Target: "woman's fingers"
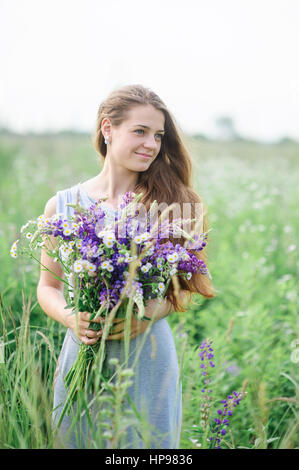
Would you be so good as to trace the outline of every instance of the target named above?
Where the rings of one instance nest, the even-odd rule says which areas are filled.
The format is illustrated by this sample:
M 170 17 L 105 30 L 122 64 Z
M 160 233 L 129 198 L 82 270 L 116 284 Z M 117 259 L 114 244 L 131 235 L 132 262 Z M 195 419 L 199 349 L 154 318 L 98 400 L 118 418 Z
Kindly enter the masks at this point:
M 124 332 L 121 332 L 121 333 L 110 335 L 109 335 L 104 339 L 107 340 L 123 340 L 124 336 Z M 130 335 L 130 339 L 131 339 L 136 336 L 136 333 L 131 333 Z M 102 337 L 102 335 L 99 336 Z
M 108 322 L 108 320 L 107 318 L 99 317 L 97 318 L 89 321 L 92 322 L 104 324 L 106 322 Z M 112 322 L 110 323 L 116 324 L 121 322 L 125 320 L 123 319 L 119 318 L 115 318 L 109 321 Z
M 89 338 L 85 336 L 84 335 L 81 339 L 81 340 L 84 344 L 91 345 L 95 344 L 98 340 L 100 338 L 96 337 L 98 338 Z

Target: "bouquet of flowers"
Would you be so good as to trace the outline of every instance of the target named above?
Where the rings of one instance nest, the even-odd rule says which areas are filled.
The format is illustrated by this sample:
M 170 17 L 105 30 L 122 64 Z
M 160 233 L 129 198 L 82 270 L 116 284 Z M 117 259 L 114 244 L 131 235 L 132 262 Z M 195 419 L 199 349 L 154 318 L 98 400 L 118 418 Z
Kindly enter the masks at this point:
M 90 368 L 96 356 L 100 358 L 95 367 L 99 380 L 108 380 L 112 375 L 105 362 L 105 338 L 108 334 L 114 318 L 127 318 L 132 313 L 136 318 L 152 320 L 145 316 L 145 304 L 148 299 L 164 299 L 171 279 L 174 283 L 177 275 L 190 280 L 193 273 L 202 273 L 212 279 L 204 262 L 196 257 L 190 250 L 202 250 L 205 246 L 208 232 L 192 235 L 181 228 L 182 219 L 175 219 L 170 223 L 165 219 L 172 206 L 166 209 L 156 223 L 152 224 L 150 218 L 157 203 L 154 201 L 143 219 L 139 217 L 138 202 L 142 195 L 128 192 L 123 197 L 113 224 L 105 224 L 105 213 L 101 204 L 105 198 L 99 200 L 87 209 L 80 206 L 78 196 L 76 204 L 67 204 L 74 209 L 72 217 L 65 219 L 59 213 L 48 219 L 41 215 L 35 220 L 31 220 L 21 228 L 20 238 L 12 245 L 10 253 L 15 259 L 20 252 L 40 262 L 33 252 L 40 247 L 44 248 L 49 256 L 61 264 L 65 277 L 61 280 L 67 287 L 67 309 L 71 308 L 76 314 L 81 311 L 91 312 L 90 322 L 100 316 L 105 319 L 102 338 L 94 345 L 81 344 L 77 359 L 64 379 L 68 389 L 67 411 L 76 398 L 77 392 L 85 386 Z M 183 236 L 186 240 L 184 246 L 163 240 L 174 234 Z M 57 243 L 54 248 L 50 242 L 49 235 L 57 237 Z M 101 324 L 94 322 L 89 327 L 95 330 L 102 328 Z M 123 340 L 128 341 L 126 334 Z M 196 219 L 187 219 L 191 222 Z

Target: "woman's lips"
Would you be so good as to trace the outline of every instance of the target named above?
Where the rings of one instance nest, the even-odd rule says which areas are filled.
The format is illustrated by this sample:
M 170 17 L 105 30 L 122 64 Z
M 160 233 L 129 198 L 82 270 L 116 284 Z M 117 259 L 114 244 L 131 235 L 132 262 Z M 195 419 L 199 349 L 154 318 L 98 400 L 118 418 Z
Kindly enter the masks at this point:
M 136 152 L 136 154 L 141 156 L 145 158 L 152 158 L 152 156 L 150 155 L 139 153 Z

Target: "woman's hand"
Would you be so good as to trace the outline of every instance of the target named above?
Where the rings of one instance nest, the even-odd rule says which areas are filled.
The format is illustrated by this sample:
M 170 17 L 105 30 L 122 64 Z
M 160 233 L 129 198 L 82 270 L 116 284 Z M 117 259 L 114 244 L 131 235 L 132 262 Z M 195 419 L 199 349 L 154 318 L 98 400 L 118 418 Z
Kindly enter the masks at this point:
M 74 333 L 78 338 L 82 342 L 87 345 L 93 345 L 99 340 L 100 336 L 98 331 L 95 331 L 89 328 L 91 323 L 100 323 L 104 329 L 105 319 L 100 317 L 94 320 L 90 321 L 91 313 L 87 312 L 78 312 L 78 320 L 76 325 L 76 314 L 69 316 L 68 326 Z M 124 320 L 121 319 L 115 319 L 114 317 L 113 322 L 116 325 Z
M 144 319 L 142 320 L 137 319 L 132 313 L 130 319 L 130 334 L 129 338 L 131 339 L 142 333 L 146 331 L 150 324 L 155 322 L 163 318 L 170 313 L 170 306 L 166 299 L 161 300 L 155 299 L 151 299 L 146 301 L 145 312 L 145 316 L 152 319 L 152 321 Z M 125 319 L 114 319 L 115 324 L 113 328 L 112 333 L 105 338 L 107 340 L 124 340 Z M 102 337 L 103 333 L 102 331 L 97 332 L 98 337 Z

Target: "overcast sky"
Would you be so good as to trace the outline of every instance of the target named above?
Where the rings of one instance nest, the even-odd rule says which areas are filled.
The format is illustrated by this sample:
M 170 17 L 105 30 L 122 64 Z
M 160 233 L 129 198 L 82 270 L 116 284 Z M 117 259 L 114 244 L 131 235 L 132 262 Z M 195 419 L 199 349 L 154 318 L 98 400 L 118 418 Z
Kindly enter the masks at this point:
M 245 136 L 266 140 L 275 140 L 285 135 L 299 139 L 299 0 L 293 0 L 82 0 L 0 0 L 0 124 L 21 132 L 65 129 L 69 127 L 93 132 L 98 106 L 108 93 L 119 86 L 139 83 L 154 90 L 166 104 L 184 132 L 213 134 L 215 130 L 215 117 L 229 115 L 234 119 L 237 131 Z

